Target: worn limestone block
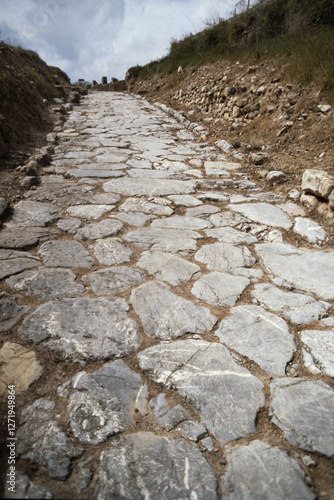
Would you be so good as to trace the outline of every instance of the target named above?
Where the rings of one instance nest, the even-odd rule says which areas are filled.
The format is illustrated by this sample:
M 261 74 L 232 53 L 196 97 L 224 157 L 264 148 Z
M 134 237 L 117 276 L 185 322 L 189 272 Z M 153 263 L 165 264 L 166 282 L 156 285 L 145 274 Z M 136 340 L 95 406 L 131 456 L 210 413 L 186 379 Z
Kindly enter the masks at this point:
M 133 254 L 132 250 L 124 244 L 123 240 L 118 238 L 107 238 L 103 239 L 97 239 L 96 243 L 90 247 L 93 251 L 96 258 L 101 264 L 109 266 L 115 264 L 119 264 L 130 261 Z
M 7 342 L 5 342 L 0 352 L 0 393 L 3 394 L 8 395 L 7 385 L 15 385 L 15 389 L 18 394 L 24 391 L 35 381 L 39 378 L 43 370 L 42 365 L 38 362 L 34 352 L 18 344 Z
M 212 227 L 212 224 L 208 221 L 204 220 L 200 218 L 188 216 L 179 216 L 175 215 L 170 217 L 161 219 L 156 219 L 151 223 L 151 227 L 156 228 L 165 228 L 191 230 L 199 230 Z
M 232 275 L 232 274 L 215 271 L 200 278 L 194 285 L 191 291 L 196 297 L 203 300 L 212 305 L 225 306 L 233 306 L 241 296 L 246 287 L 250 284 L 250 280 L 245 277 Z
M 166 399 L 165 394 L 160 394 L 154 398 L 150 400 L 149 406 L 153 414 L 155 420 L 158 425 L 168 431 L 172 430 L 176 426 L 181 422 L 190 418 L 188 413 L 181 405 L 177 405 L 172 408 L 169 407 Z
M 40 266 L 41 262 L 37 257 L 28 252 L 19 251 L 7 249 L 0 249 L 0 261 L 1 265 L 0 274 L 0 279 L 16 274 L 27 269 L 29 269 Z
M 256 260 L 246 246 L 238 247 L 230 244 L 220 243 L 213 243 L 215 244 L 204 245 L 196 252 L 195 257 L 196 260 L 207 265 L 208 269 L 222 272 L 237 268 L 251 268 L 256 262 Z
M 200 272 L 200 267 L 176 255 L 170 253 L 155 251 L 157 252 L 152 252 L 146 251 L 141 254 L 141 257 L 136 264 L 141 268 L 146 270 L 151 274 L 152 274 L 158 279 L 169 283 L 174 286 L 177 286 L 190 280 L 194 274 Z
M 81 228 L 76 231 L 74 238 L 81 240 L 94 240 L 102 238 L 106 238 L 115 235 L 119 233 L 123 227 L 123 223 L 119 221 L 107 219 L 108 220 L 103 220 L 97 223 L 92 223 L 88 224 Z
M 307 169 L 304 173 L 302 179 L 302 190 L 307 193 L 310 193 L 328 200 L 329 196 L 334 189 L 334 177 L 325 171 L 321 170 L 311 169 Z
M 327 237 L 325 230 L 317 223 L 309 218 L 301 217 L 296 217 L 295 222 L 293 229 L 294 232 L 306 238 L 310 244 L 316 244 L 320 245 L 326 241 Z
M 143 282 L 146 278 L 144 273 L 131 268 L 127 266 L 116 266 L 104 269 L 82 276 L 82 281 L 89 284 L 97 295 L 106 295 L 118 293 Z
M 118 193 L 122 195 L 131 196 L 162 196 L 174 194 L 190 194 L 196 191 L 196 181 L 186 181 L 166 179 L 150 179 L 149 182 L 145 179 L 121 178 L 104 183 L 103 188 L 106 192 Z
M 87 267 L 91 267 L 93 260 L 88 251 L 84 248 L 82 244 L 77 241 L 67 240 L 59 240 L 55 241 L 48 241 L 43 244 L 37 252 L 42 256 L 44 264 L 51 267 L 63 267 L 68 268 Z
M 304 361 L 307 367 L 314 373 L 323 373 L 332 377 L 334 377 L 334 330 L 304 330 L 301 334 L 301 339 L 305 347 L 304 353 Z
M 247 203 L 243 204 L 231 204 L 227 207 L 242 214 L 246 217 L 258 223 L 281 228 L 286 229 L 290 229 L 292 225 L 291 221 L 287 214 L 278 207 L 267 203 Z
M 11 327 L 15 325 L 20 318 L 30 309 L 28 306 L 18 306 L 14 297 L 12 297 L 4 292 L 0 292 L 0 332 L 4 332 L 8 331 Z
M 184 250 L 196 250 L 196 240 L 203 237 L 198 232 L 191 230 L 152 228 L 154 227 L 144 227 L 127 233 L 122 238 L 129 243 L 144 249 L 154 251 L 176 252 Z

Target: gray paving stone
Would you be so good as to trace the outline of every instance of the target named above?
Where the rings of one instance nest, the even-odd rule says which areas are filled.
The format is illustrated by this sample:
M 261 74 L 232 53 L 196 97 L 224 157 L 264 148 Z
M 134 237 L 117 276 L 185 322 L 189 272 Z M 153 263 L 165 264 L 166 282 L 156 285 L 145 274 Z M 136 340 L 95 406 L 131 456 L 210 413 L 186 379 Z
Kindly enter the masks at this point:
M 119 233 L 123 227 L 123 223 L 115 220 L 106 219 L 96 223 L 92 223 L 88 224 L 81 228 L 76 231 L 74 238 L 81 240 L 93 240 L 105 238 L 115 235 Z
M 82 226 L 83 223 L 81 219 L 75 218 L 70 218 L 66 219 L 63 219 L 58 222 L 57 225 L 61 230 L 70 234 L 75 234 L 78 228 Z
M 72 459 L 81 456 L 82 452 L 81 448 L 74 446 L 69 438 L 64 432 L 54 418 L 55 408 L 55 403 L 44 399 L 38 399 L 31 405 L 23 410 L 19 428 L 17 432 L 17 452 L 23 458 L 31 462 L 40 466 L 43 473 L 49 475 L 52 479 L 65 480 L 70 472 L 70 464 Z
M 296 217 L 295 222 L 293 229 L 294 232 L 306 238 L 310 244 L 316 244 L 320 245 L 325 242 L 327 238 L 325 230 L 318 224 L 314 221 L 308 218 L 304 217 Z
M 181 336 L 187 333 L 197 333 L 202 334 L 210 331 L 217 321 L 207 308 L 195 304 L 173 293 L 168 286 L 160 282 L 149 282 L 140 286 L 132 291 L 130 300 L 136 312 L 139 316 L 142 322 L 146 332 L 149 336 L 165 340 Z
M 162 205 L 158 203 L 145 200 L 145 199 L 132 198 L 128 198 L 118 209 L 125 212 L 142 212 L 147 214 L 156 215 L 166 215 L 166 216 L 170 215 L 175 211 L 171 207 Z
M 129 307 L 125 300 L 120 298 L 101 298 L 91 299 L 83 296 L 82 298 L 66 299 L 48 302 L 39 307 L 24 320 L 19 330 L 19 335 L 23 338 L 59 353 L 65 359 L 84 364 L 88 362 L 123 357 L 138 349 L 141 343 L 141 337 L 138 332 L 136 323 L 128 317 L 127 312 Z
M 42 256 L 44 264 L 50 267 L 61 267 L 68 268 L 87 267 L 91 267 L 93 260 L 88 251 L 84 248 L 82 244 L 77 241 L 69 240 L 59 240 L 55 241 L 48 241 L 43 244 L 37 252 Z
M 74 205 L 86 203 L 90 203 L 89 199 L 96 191 L 95 187 L 86 185 L 72 184 L 69 182 L 63 182 L 63 183 L 55 185 L 43 187 L 44 186 L 39 187 L 34 191 L 29 191 L 26 195 L 27 199 L 42 202 L 48 202 L 63 205 Z
M 283 243 L 267 243 L 255 245 L 255 250 L 260 255 L 262 263 L 267 271 L 272 274 L 277 285 L 311 293 L 325 300 L 334 300 L 334 251 L 323 252 L 316 250 L 310 250 Z
M 134 168 L 147 169 L 152 169 L 152 165 L 150 161 L 145 159 L 136 158 L 132 158 L 134 159 L 131 159 L 126 162 L 127 164 L 128 165 Z
M 100 474 L 91 500 L 97 500 L 101 498 L 126 498 L 130 499 L 171 500 L 179 499 L 188 500 L 198 499 L 217 500 L 217 481 L 213 468 L 199 449 L 196 444 L 170 437 L 158 436 L 150 432 L 138 432 L 113 441 L 108 449 L 101 454 Z
M 76 217 L 89 220 L 94 220 L 99 218 L 105 214 L 111 211 L 115 208 L 113 205 L 78 205 L 76 206 L 72 206 L 67 209 L 67 213 L 72 217 Z
M 137 261 L 137 266 L 147 271 L 158 279 L 169 283 L 174 286 L 177 286 L 190 280 L 194 274 L 200 272 L 200 267 L 176 255 L 168 253 L 156 251 L 156 252 L 150 252 L 146 251 L 141 254 L 141 258 Z
M 175 194 L 190 194 L 196 192 L 196 182 L 192 180 L 191 181 L 187 181 L 164 179 L 150 179 L 149 182 L 145 179 L 121 178 L 104 183 L 102 188 L 107 192 L 112 192 L 130 196 L 161 196 Z
M 11 277 L 6 280 L 6 283 L 17 291 L 24 292 L 35 295 L 37 297 L 43 299 L 57 299 L 71 297 L 75 297 L 82 294 L 85 287 L 75 282 L 76 278 L 75 274 L 71 271 L 66 269 L 36 269 L 38 270 L 26 271 Z
M 215 243 L 203 246 L 195 253 L 195 260 L 204 263 L 211 270 L 215 270 L 224 272 L 229 270 L 247 267 L 248 268 L 253 266 L 256 262 L 256 260 L 246 246 L 238 247 L 233 245 L 222 243 Z
M 89 284 L 96 295 L 105 295 L 114 294 L 125 290 L 131 287 L 139 284 L 145 281 L 146 277 L 144 273 L 140 271 L 138 271 L 126 266 L 116 266 L 104 269 L 82 276 L 82 282 Z
M 166 399 L 165 394 L 160 394 L 154 398 L 150 400 L 149 406 L 153 414 L 155 420 L 158 425 L 168 431 L 172 430 L 175 427 L 181 422 L 190 418 L 188 413 L 181 405 L 177 405 L 172 408 L 169 407 Z
M 124 240 L 133 245 L 147 250 L 150 249 L 153 251 L 158 250 L 156 251 L 176 252 L 184 250 L 196 250 L 196 240 L 201 238 L 201 236 L 198 232 L 191 230 L 171 229 L 153 228 L 142 228 L 129 232 L 123 236 Z
M 20 251 L 8 249 L 0 249 L 0 261 L 1 265 L 0 272 L 0 279 L 16 274 L 25 270 L 25 269 L 29 269 L 40 266 L 41 262 L 37 257 L 27 252 Z
M 142 179 L 142 178 L 150 180 L 151 179 L 178 179 L 182 180 L 187 178 L 180 172 L 170 169 L 168 170 L 155 170 L 157 169 L 152 170 L 135 168 L 136 169 L 129 169 L 127 172 L 128 175 L 133 178 Z
M 24 314 L 30 309 L 28 306 L 18 306 L 15 298 L 11 296 L 4 292 L 0 292 L 0 332 L 7 331 L 15 325 L 22 316 Z
M 217 214 L 210 215 L 209 220 L 217 227 L 226 227 L 224 226 L 233 227 L 241 227 L 246 224 L 249 224 L 250 220 L 242 215 L 241 214 L 229 211 L 225 211 Z
M 78 169 L 72 169 L 67 171 L 67 173 L 70 177 L 77 178 L 88 178 L 92 177 L 101 178 L 117 178 L 122 177 L 126 175 L 124 171 L 120 170 L 113 170 L 91 169 L 82 169 L 76 168 Z
M 216 333 L 221 342 L 257 363 L 263 370 L 272 375 L 285 376 L 285 367 L 292 357 L 296 349 L 294 338 L 284 320 L 273 314 L 266 311 L 260 307 L 251 305 L 246 305 L 233 308 L 229 317 L 221 322 Z
M 85 201 L 87 202 L 87 201 L 92 204 L 105 205 L 113 205 L 117 203 L 121 200 L 121 196 L 117 194 L 111 193 L 100 193 L 89 196 L 89 199 Z
M 20 227 L 18 228 L 7 229 L 5 228 L 0 231 L 0 248 L 23 249 L 31 247 L 35 245 L 40 242 L 50 239 L 59 235 L 61 231 L 54 229 L 42 227 Z
M 133 254 L 132 250 L 126 246 L 122 240 L 118 238 L 107 238 L 105 239 L 97 240 L 95 244 L 91 246 L 91 250 L 92 249 L 96 258 L 101 264 L 109 266 L 126 262 L 130 261 Z
M 280 500 L 284 498 L 294 500 L 307 499 L 311 500 L 315 498 L 314 494 L 307 486 L 305 480 L 305 473 L 296 460 L 288 456 L 285 451 L 281 450 L 277 447 L 271 446 L 258 440 L 256 440 L 245 446 L 239 445 L 227 450 L 227 465 L 225 473 L 221 478 L 223 498 L 231 500 L 245 500 L 256 499 Z
M 331 307 L 330 303 L 322 301 L 318 301 L 310 296 L 282 290 L 275 286 L 267 283 L 262 283 L 255 285 L 252 296 L 262 305 L 275 312 L 281 315 L 285 318 L 297 324 L 306 324 L 321 319 Z
M 106 364 L 100 369 L 91 373 L 79 372 L 68 382 L 58 389 L 58 395 L 67 398 L 67 413 L 73 434 L 82 444 L 97 445 L 105 441 L 112 436 L 125 431 L 134 423 L 134 415 L 137 408 L 137 399 L 143 390 L 143 386 L 140 376 L 134 372 L 120 359 Z
M 250 280 L 245 277 L 232 275 L 228 273 L 222 273 L 216 271 L 201 277 L 194 285 L 191 291 L 192 294 L 210 304 L 220 306 L 234 306 L 242 294 L 246 287 L 250 284 Z
M 54 497 L 53 493 L 50 490 L 43 486 L 33 483 L 27 475 L 21 472 L 16 470 L 15 477 L 15 493 L 13 493 L 8 490 L 5 493 L 4 498 L 19 499 L 53 499 Z
M 207 192 L 206 192 L 199 195 L 198 198 L 204 202 L 204 201 L 221 202 L 225 202 L 229 201 L 229 198 L 219 192 L 211 191 Z
M 334 413 L 334 391 L 327 385 L 320 380 L 292 379 L 275 379 L 271 384 L 272 400 L 271 409 L 272 421 L 283 431 L 285 438 L 293 445 L 311 451 L 321 453 L 330 457 L 334 452 L 334 429 L 332 423 L 332 417 Z
M 197 198 L 191 195 L 170 195 L 168 198 L 173 201 L 176 205 L 181 206 L 192 207 L 197 206 L 203 204 L 203 202 Z
M 156 228 L 168 228 L 172 229 L 199 230 L 211 227 L 213 225 L 209 222 L 200 218 L 192 217 L 187 217 L 174 215 L 167 218 L 160 218 L 155 220 L 151 223 L 151 227 Z
M 148 348 L 138 354 L 140 366 L 154 381 L 164 384 L 168 388 L 175 388 L 199 413 L 202 422 L 217 439 L 223 442 L 228 442 L 240 437 L 244 437 L 255 431 L 255 421 L 257 413 L 264 403 L 264 397 L 262 393 L 263 384 L 246 369 L 238 365 L 227 349 L 222 345 L 201 340 L 185 340 L 164 343 Z
M 187 420 L 182 422 L 178 425 L 177 429 L 184 438 L 189 439 L 196 442 L 201 439 L 205 436 L 207 435 L 207 431 L 205 427 L 203 425 L 191 420 Z
M 228 207 L 233 210 L 238 212 L 250 219 L 261 224 L 265 224 L 270 226 L 279 227 L 286 229 L 291 229 L 292 223 L 290 219 L 285 212 L 276 206 L 266 203 L 246 203 L 244 204 L 230 204 Z
M 32 201 L 21 201 L 14 205 L 11 220 L 5 223 L 8 228 L 12 228 L 18 226 L 36 226 L 43 227 L 52 224 L 62 217 L 62 211 L 52 204 Z
M 334 377 L 334 330 L 304 330 L 301 334 L 301 339 L 305 347 L 304 354 L 304 361 L 308 369 L 313 373 L 322 373 Z M 310 356 L 306 358 L 310 362 L 305 361 L 305 351 Z
M 222 228 L 208 229 L 205 231 L 206 235 L 211 238 L 215 238 L 224 243 L 234 244 L 238 245 L 239 244 L 253 244 L 259 242 L 255 236 L 236 230 L 231 227 L 220 227 Z
M 120 213 L 115 215 L 111 215 L 109 216 L 120 220 L 129 224 L 137 227 L 141 227 L 145 226 L 145 224 L 153 218 L 155 218 L 155 216 L 149 215 L 147 215 L 141 212 L 130 212 L 126 213 Z

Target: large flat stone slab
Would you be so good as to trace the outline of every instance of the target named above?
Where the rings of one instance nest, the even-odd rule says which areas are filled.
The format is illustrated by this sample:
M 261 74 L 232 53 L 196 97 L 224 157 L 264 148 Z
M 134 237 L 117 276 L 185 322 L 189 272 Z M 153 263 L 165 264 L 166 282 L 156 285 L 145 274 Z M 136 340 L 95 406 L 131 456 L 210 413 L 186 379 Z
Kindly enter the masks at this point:
M 238 245 L 241 244 L 253 244 L 258 242 L 257 238 L 250 234 L 236 230 L 231 227 L 220 227 L 222 228 L 208 229 L 205 232 L 208 237 L 217 239 L 221 242 L 225 243 Z
M 146 371 L 153 380 L 164 385 L 169 388 L 174 388 L 199 412 L 202 422 L 217 439 L 223 442 L 228 442 L 238 438 L 246 436 L 255 431 L 255 421 L 257 413 L 264 403 L 264 397 L 262 393 L 263 384 L 246 369 L 237 364 L 227 349 L 222 345 L 199 340 L 184 340 L 171 343 L 164 343 L 149 348 L 139 353 L 138 357 L 141 368 Z
M 25 270 L 40 266 L 41 262 L 37 257 L 27 252 L 12 250 L 5 249 L 0 251 L 0 261 L 1 265 L 0 274 L 0 279 L 16 274 Z
M 303 217 L 296 217 L 294 226 L 293 231 L 307 239 L 310 244 L 316 244 L 320 245 L 326 241 L 327 237 L 325 230 L 317 223 L 309 218 Z
M 20 393 L 28 389 L 31 384 L 39 378 L 43 370 L 41 364 L 37 361 L 36 354 L 32 351 L 21 345 L 8 342 L 5 342 L 0 352 L 0 394 L 4 395 L 8 397 L 8 385 L 14 385 L 16 393 Z
M 43 244 L 37 252 L 42 256 L 44 264 L 51 267 L 77 268 L 82 267 L 91 267 L 93 260 L 88 251 L 84 248 L 82 244 L 77 241 L 69 240 L 59 240 L 55 241 L 48 241 Z
M 75 282 L 76 278 L 75 274 L 71 271 L 67 269 L 40 269 L 36 270 L 26 271 L 15 276 L 10 277 L 6 281 L 9 285 L 17 291 L 25 292 L 29 294 L 32 294 L 39 298 L 48 300 L 53 299 L 58 299 L 70 297 L 75 297 L 82 294 L 84 290 L 84 286 Z
M 105 441 L 112 436 L 125 431 L 134 423 L 134 413 L 140 411 L 139 401 L 143 403 L 141 395 L 145 393 L 145 388 L 139 375 L 131 370 L 121 359 L 106 364 L 100 369 L 91 373 L 79 372 L 68 382 L 58 389 L 58 395 L 67 398 L 67 413 L 73 434 L 82 444 L 97 445 Z
M 273 285 L 266 283 L 261 283 L 254 286 L 252 293 L 253 297 L 262 305 L 271 310 L 281 315 L 285 318 L 297 324 L 306 324 L 320 319 L 326 315 L 332 304 L 323 301 L 319 301 L 308 295 L 288 291 L 284 291 Z
M 204 263 L 210 270 L 225 271 L 230 271 L 231 269 L 246 268 L 252 267 L 256 262 L 256 260 L 246 246 L 238 247 L 233 245 L 222 243 L 216 243 L 202 246 L 195 254 L 195 260 Z
M 5 228 L 0 231 L 0 248 L 17 249 L 25 249 L 33 246 L 40 242 L 50 239 L 60 234 L 59 230 L 42 227 L 20 227 L 9 229 Z
M 116 170 L 94 169 L 90 169 L 79 168 L 75 169 L 68 170 L 67 174 L 71 177 L 76 178 L 91 178 L 89 177 L 96 178 L 117 178 L 122 177 L 126 175 L 124 171 L 120 170 Z
M 98 219 L 107 213 L 114 209 L 114 205 L 75 205 L 77 206 L 72 206 L 67 209 L 67 213 L 68 213 L 70 217 L 77 217 L 82 219 L 93 220 Z
M 271 409 L 272 421 L 283 431 L 285 438 L 293 445 L 314 452 L 318 452 L 328 456 L 332 456 L 334 452 L 334 430 L 333 425 L 334 403 L 334 391 L 326 384 L 318 380 L 294 379 L 277 379 L 273 381 L 271 385 L 272 399 Z
M 91 299 L 83 296 L 83 298 L 65 299 L 53 302 L 51 301 L 41 306 L 24 320 L 19 330 L 19 335 L 23 338 L 50 349 L 59 354 L 65 359 L 84 364 L 88 362 L 122 357 L 131 353 L 141 345 L 141 337 L 138 332 L 136 323 L 128 317 L 127 312 L 129 307 L 124 299 L 116 298 L 103 298 Z
M 96 258 L 100 263 L 100 264 L 109 266 L 126 262 L 130 261 L 133 254 L 132 250 L 124 244 L 123 240 L 116 238 L 106 238 L 104 239 L 97 240 L 95 244 L 91 246 L 91 250 L 92 249 Z
M 109 268 L 103 269 L 86 275 L 82 277 L 82 282 L 89 284 L 96 295 L 107 295 L 121 292 L 131 287 L 139 284 L 145 281 L 146 277 L 144 273 L 126 266 L 114 266 Z
M 198 218 L 194 217 L 190 217 L 180 216 L 175 215 L 170 217 L 161 219 L 157 219 L 152 222 L 151 227 L 158 228 L 164 228 L 192 230 L 199 230 L 207 228 L 212 227 L 211 223 L 205 220 Z
M 141 212 L 152 215 L 166 215 L 166 216 L 170 215 L 175 211 L 170 206 L 159 203 L 155 201 L 149 201 L 144 199 L 132 198 L 127 198 L 124 203 L 120 205 L 119 210 L 126 212 Z
M 200 267 L 176 255 L 164 252 L 150 252 L 146 251 L 141 254 L 141 258 L 138 260 L 137 264 L 140 268 L 144 269 L 155 276 L 158 279 L 166 282 L 174 286 L 177 286 L 190 280 L 194 274 L 200 272 Z
M 305 291 L 314 294 L 320 298 L 326 300 L 334 300 L 334 252 L 328 251 L 309 250 L 282 243 L 267 243 L 255 245 L 255 249 L 260 256 L 263 264 L 267 271 L 271 273 L 275 279 L 276 284 L 290 288 L 292 287 L 298 290 Z
M 6 222 L 6 226 L 9 228 L 17 226 L 36 226 L 43 227 L 52 224 L 61 218 L 62 212 L 58 207 L 52 204 L 33 201 L 21 201 L 14 205 L 12 217 L 9 222 Z
M 217 500 L 217 482 L 213 468 L 199 449 L 196 444 L 170 437 L 158 436 L 150 432 L 140 432 L 128 435 L 112 442 L 108 449 L 101 456 L 100 470 L 99 477 L 92 498 L 94 500 L 102 498 L 118 498 L 160 500 L 173 500 L 177 499 L 188 500 L 200 499 Z
M 160 282 L 149 282 L 133 290 L 130 300 L 136 312 L 140 318 L 147 334 L 151 337 L 159 338 L 165 340 L 181 336 L 187 333 L 193 333 L 202 334 L 210 331 L 217 321 L 207 308 L 195 304 L 173 293 L 168 286 Z
M 43 473 L 49 475 L 52 479 L 65 480 L 70 472 L 70 468 L 71 460 L 80 456 L 83 450 L 73 444 L 69 437 L 66 435 L 57 422 L 54 417 L 55 411 L 55 403 L 44 399 L 38 399 L 31 405 L 23 410 L 19 428 L 17 432 L 17 453 L 23 458 L 40 467 Z
M 257 363 L 263 370 L 272 375 L 285 376 L 285 367 L 292 357 L 296 349 L 294 338 L 284 320 L 273 314 L 266 311 L 260 307 L 251 305 L 234 307 L 231 311 L 231 315 L 220 323 L 219 328 L 216 333 L 221 342 Z
M 63 205 L 78 205 L 91 202 L 89 200 L 96 191 L 95 187 L 91 186 L 76 184 L 68 182 L 62 182 L 64 183 L 42 187 L 44 186 L 39 187 L 34 191 L 29 191 L 26 195 L 27 199 L 42 202 L 48 202 Z
M 240 297 L 245 289 L 250 283 L 250 279 L 240 276 L 235 276 L 228 273 L 223 273 L 215 271 L 200 278 L 194 285 L 191 291 L 196 297 L 203 300 L 212 305 L 225 306 L 234 306 L 237 301 Z
M 12 297 L 4 292 L 0 292 L 0 332 L 7 331 L 18 322 L 18 321 L 30 308 L 27 306 L 18 306 L 14 297 Z
M 76 231 L 74 238 L 81 240 L 94 240 L 98 239 L 105 238 L 118 234 L 121 230 L 124 225 L 121 221 L 107 219 L 99 222 L 95 223 L 88 224 L 81 228 Z
M 124 240 L 133 245 L 147 250 L 150 249 L 154 251 L 176 252 L 184 250 L 196 250 L 196 240 L 202 238 L 198 232 L 192 230 L 168 229 L 145 227 L 129 232 L 123 236 Z
M 319 374 L 323 373 L 334 378 L 334 330 L 304 330 L 301 334 L 301 339 L 305 347 L 303 351 L 305 363 L 312 373 Z
M 247 446 L 237 445 L 232 449 L 228 449 L 226 457 L 227 463 L 225 474 L 221 478 L 223 498 L 230 500 L 242 500 L 258 498 L 272 500 L 286 499 L 297 500 L 303 499 L 307 500 L 311 500 L 315 498 L 314 494 L 307 486 L 305 480 L 305 473 L 296 460 L 288 456 L 286 452 L 277 447 L 273 447 L 256 439 Z
M 145 224 L 153 218 L 155 218 L 155 216 L 149 215 L 147 215 L 142 212 L 128 212 L 126 213 L 119 213 L 115 215 L 110 215 L 110 217 L 112 217 L 127 223 L 127 224 L 132 225 L 137 227 L 141 227 L 145 226 Z
M 282 210 L 276 206 L 266 203 L 246 203 L 242 204 L 230 204 L 228 207 L 233 210 L 242 214 L 246 217 L 256 222 L 267 225 L 286 229 L 290 229 L 292 225 L 291 221 L 287 214 Z
M 113 192 L 128 196 L 162 196 L 174 194 L 190 194 L 196 191 L 196 181 L 185 181 L 166 179 L 150 179 L 149 182 L 145 179 L 121 178 L 104 183 L 103 188 L 106 192 Z

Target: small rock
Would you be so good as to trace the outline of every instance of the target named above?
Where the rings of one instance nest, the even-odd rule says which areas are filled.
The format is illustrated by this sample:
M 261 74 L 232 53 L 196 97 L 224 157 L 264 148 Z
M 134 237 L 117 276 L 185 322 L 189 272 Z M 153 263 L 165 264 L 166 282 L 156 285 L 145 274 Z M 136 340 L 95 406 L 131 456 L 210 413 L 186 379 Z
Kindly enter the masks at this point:
M 263 152 L 258 152 L 260 153 L 251 153 L 249 157 L 251 162 L 256 165 L 261 165 L 270 159 L 268 154 Z
M 268 173 L 266 177 L 269 182 L 274 183 L 279 183 L 284 182 L 286 177 L 284 172 L 280 171 L 272 171 Z
M 15 385 L 15 389 L 18 394 L 28 389 L 29 386 L 40 377 L 43 369 L 38 361 L 34 352 L 18 344 L 6 342 L 0 351 L 0 394 L 8 394 L 7 385 Z
M 311 169 L 307 169 L 304 173 L 302 179 L 302 190 L 307 193 L 310 193 L 325 199 L 328 200 L 329 196 L 334 188 L 334 177 L 324 171 L 320 170 Z
M 170 409 L 166 400 L 165 394 L 160 394 L 152 399 L 149 404 L 150 408 L 152 411 L 155 420 L 158 425 L 168 431 L 172 430 L 175 427 L 181 422 L 190 418 L 188 412 L 179 404 Z

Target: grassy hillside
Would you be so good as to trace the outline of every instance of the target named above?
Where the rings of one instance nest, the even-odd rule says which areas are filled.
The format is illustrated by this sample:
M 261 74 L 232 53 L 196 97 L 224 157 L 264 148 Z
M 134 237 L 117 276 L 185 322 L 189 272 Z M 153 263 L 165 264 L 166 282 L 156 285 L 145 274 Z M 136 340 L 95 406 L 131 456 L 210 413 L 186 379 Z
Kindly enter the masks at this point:
M 62 96 L 60 88 L 56 88 L 54 84 L 69 85 L 70 81 L 66 74 L 57 68 L 47 66 L 45 62 L 41 60 L 37 53 L 17 47 L 12 47 L 0 41 L 0 166 L 4 165 L 12 149 L 22 148 L 27 142 L 31 140 L 36 132 L 43 129 L 47 120 L 47 107 L 43 99 L 50 101 L 54 98 Z
M 239 60 L 243 62 L 252 63 L 258 60 L 276 57 L 282 58 L 282 62 L 287 63 L 290 75 L 302 83 L 316 81 L 333 99 L 334 93 L 334 0 L 259 0 L 257 5 L 227 20 L 219 20 L 209 23 L 206 29 L 195 35 L 191 34 L 178 41 L 172 41 L 168 55 L 160 60 L 153 61 L 144 66 L 136 66 L 129 69 L 128 76 L 134 78 L 145 79 L 156 73 L 165 74 L 175 72 L 179 66 L 195 66 L 221 59 Z

